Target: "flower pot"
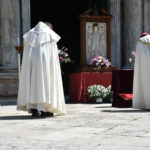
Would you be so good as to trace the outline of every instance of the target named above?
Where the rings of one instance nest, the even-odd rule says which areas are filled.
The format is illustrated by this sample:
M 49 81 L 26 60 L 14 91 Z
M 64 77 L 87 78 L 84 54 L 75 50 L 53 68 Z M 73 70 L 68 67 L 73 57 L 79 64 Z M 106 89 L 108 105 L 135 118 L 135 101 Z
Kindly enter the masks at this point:
M 102 103 L 103 99 L 102 101 L 102 98 L 97 98 L 96 101 L 96 103 Z

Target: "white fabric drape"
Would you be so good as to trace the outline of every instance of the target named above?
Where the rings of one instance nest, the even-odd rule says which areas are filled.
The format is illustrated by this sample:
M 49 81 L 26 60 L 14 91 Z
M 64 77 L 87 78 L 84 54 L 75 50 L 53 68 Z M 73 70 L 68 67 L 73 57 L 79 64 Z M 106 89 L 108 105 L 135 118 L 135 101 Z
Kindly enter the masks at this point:
M 37 109 L 40 111 L 51 112 L 61 114 L 66 114 L 64 95 L 62 81 L 60 66 L 58 54 L 58 50 L 56 42 L 59 41 L 60 37 L 52 30 L 45 24 L 41 22 L 39 22 L 36 26 L 24 35 L 24 48 L 22 66 L 20 77 L 19 86 L 17 106 L 18 111 L 19 110 L 23 110 L 28 111 L 32 108 Z
M 139 42 L 137 43 L 136 54 L 134 70 L 134 75 L 133 92 L 133 108 L 142 109 L 150 109 L 150 34 L 139 39 Z

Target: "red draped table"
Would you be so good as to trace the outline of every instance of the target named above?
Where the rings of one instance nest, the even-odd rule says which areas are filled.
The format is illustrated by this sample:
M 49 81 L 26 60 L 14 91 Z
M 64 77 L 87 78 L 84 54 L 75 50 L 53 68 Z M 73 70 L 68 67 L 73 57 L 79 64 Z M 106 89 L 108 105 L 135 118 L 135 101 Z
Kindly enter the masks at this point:
M 111 85 L 112 79 L 112 72 L 97 73 L 93 73 L 83 72 L 81 73 L 75 73 L 70 75 L 69 86 L 69 96 L 71 100 L 71 102 L 76 103 L 88 102 L 87 91 L 88 86 L 90 86 L 94 84 L 102 85 L 106 87 L 110 85 Z

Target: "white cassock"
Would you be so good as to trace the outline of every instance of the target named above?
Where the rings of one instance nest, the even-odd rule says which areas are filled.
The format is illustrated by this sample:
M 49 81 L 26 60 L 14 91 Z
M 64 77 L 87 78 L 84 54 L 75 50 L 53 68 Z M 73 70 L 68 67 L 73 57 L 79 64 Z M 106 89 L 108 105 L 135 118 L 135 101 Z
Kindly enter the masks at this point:
M 136 53 L 135 63 L 134 70 L 134 75 L 133 92 L 133 108 L 142 109 L 150 109 L 150 35 L 143 36 L 145 37 L 140 38 L 137 44 Z
M 66 114 L 65 102 L 63 88 L 62 81 L 58 51 L 57 44 L 56 44 L 60 39 L 60 37 L 44 23 L 43 22 L 39 22 L 36 26 L 24 35 L 24 46 L 22 66 L 20 77 L 19 86 L 17 106 L 17 109 L 20 110 L 30 111 L 31 108 L 36 109 L 40 111 L 56 113 L 61 114 Z

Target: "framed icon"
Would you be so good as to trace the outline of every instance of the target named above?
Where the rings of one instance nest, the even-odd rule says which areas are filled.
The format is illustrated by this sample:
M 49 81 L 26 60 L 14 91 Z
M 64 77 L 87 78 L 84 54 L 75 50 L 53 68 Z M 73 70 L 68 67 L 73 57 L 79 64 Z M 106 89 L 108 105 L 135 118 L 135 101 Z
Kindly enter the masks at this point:
M 89 62 L 91 58 L 97 55 L 100 55 L 109 59 L 110 62 L 111 60 L 111 50 L 110 31 L 110 25 L 111 17 L 113 16 L 106 14 L 108 15 L 98 16 L 89 15 L 89 12 L 92 10 L 89 10 L 80 15 L 80 47 L 81 51 L 80 56 L 80 64 L 81 66 L 85 66 L 89 65 Z

